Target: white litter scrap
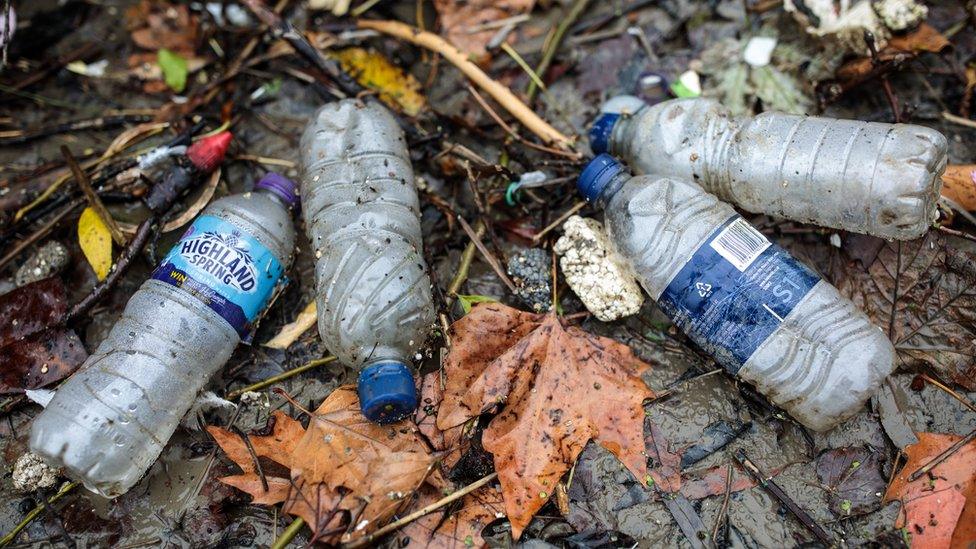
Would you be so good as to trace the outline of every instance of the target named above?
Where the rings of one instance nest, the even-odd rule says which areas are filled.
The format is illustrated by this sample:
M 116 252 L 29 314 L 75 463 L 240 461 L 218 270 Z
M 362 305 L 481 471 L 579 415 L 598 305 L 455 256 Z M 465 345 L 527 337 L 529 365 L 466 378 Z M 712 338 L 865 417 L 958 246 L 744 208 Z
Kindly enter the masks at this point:
M 32 492 L 36 490 L 53 487 L 56 483 L 60 474 L 60 470 L 52 467 L 35 454 L 29 452 L 20 456 L 13 467 L 12 478 L 13 484 L 16 489 L 25 492 Z
M 886 44 L 890 33 L 876 13 L 869 0 L 864 0 L 824 0 L 784 0 L 784 9 L 792 14 L 797 21 L 805 27 L 806 32 L 812 35 L 833 40 L 845 49 L 866 55 L 870 52 L 864 40 L 864 30 L 870 31 L 874 36 L 879 51 Z
M 627 266 L 614 250 L 600 223 L 592 219 L 572 216 L 563 224 L 564 234 L 556 243 L 555 250 L 560 257 L 560 265 L 567 282 L 591 313 L 604 323 L 637 313 L 644 301 L 644 295 Z
M 928 13 L 928 9 L 924 4 L 911 0 L 880 0 L 873 3 L 874 10 L 885 26 L 895 32 L 899 32 L 914 28 L 926 19 Z
M 743 60 L 748 64 L 754 67 L 762 67 L 768 65 L 771 61 L 773 52 L 778 42 L 777 38 L 764 36 L 757 36 L 750 38 L 743 51 Z

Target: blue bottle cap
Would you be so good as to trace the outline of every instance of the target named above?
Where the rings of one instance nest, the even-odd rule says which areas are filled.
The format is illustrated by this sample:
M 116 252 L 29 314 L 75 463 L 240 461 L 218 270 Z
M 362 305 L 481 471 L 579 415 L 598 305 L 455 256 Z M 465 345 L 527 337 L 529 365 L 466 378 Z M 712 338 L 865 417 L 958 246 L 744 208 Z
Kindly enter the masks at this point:
M 616 123 L 619 119 L 621 115 L 618 113 L 602 113 L 594 122 L 589 131 L 589 138 L 591 150 L 596 154 L 608 153 L 609 149 L 609 141 Z
M 418 405 L 418 400 L 413 376 L 405 363 L 390 360 L 371 364 L 361 371 L 358 381 L 358 394 L 363 415 L 371 421 L 382 424 L 395 422 L 405 418 L 414 412 Z
M 607 184 L 623 169 L 620 163 L 608 154 L 602 153 L 592 160 L 585 166 L 580 175 L 577 182 L 577 188 L 579 193 L 585 198 L 587 202 L 594 202 L 599 198 Z
M 267 190 L 278 196 L 290 206 L 295 207 L 299 202 L 299 198 L 296 191 L 298 186 L 289 179 L 275 172 L 268 172 L 257 184 L 254 188 Z

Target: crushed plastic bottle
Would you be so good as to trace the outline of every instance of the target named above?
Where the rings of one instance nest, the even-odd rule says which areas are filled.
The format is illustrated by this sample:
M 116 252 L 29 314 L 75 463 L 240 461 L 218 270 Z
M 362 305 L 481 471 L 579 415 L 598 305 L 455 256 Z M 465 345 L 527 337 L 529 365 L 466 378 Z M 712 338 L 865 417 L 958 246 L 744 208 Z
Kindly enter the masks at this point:
M 399 420 L 413 412 L 418 401 L 409 364 L 425 340 L 434 319 L 430 279 L 422 253 L 419 201 L 404 136 L 393 116 L 380 105 L 351 99 L 323 105 L 306 130 L 301 141 L 303 205 L 307 231 L 316 259 L 318 328 L 324 343 L 342 362 L 360 370 L 358 389 L 363 414 L 372 421 L 384 423 Z
M 894 368 L 894 348 L 885 336 L 856 306 L 811 270 L 762 235 L 730 207 L 691 181 L 653 175 L 633 176 L 609 155 L 602 154 L 588 164 L 578 179 L 579 192 L 588 200 L 605 208 L 606 227 L 615 247 L 632 267 L 641 285 L 676 325 L 729 372 L 754 385 L 763 394 L 809 428 L 822 432 L 856 413 Z
M 677 99 L 638 109 L 633 102 L 614 98 L 611 102 L 628 106 L 623 112 L 603 112 L 590 130 L 591 147 L 595 153 L 607 152 L 624 160 L 639 173 L 652 173 L 696 182 L 705 190 L 750 212 L 771 214 L 806 223 L 901 240 L 914 239 L 924 234 L 934 221 L 941 188 L 941 175 L 947 163 L 947 140 L 940 132 L 917 125 L 877 123 L 765 112 L 755 117 L 735 118 L 718 102 L 708 99 Z
M 204 210 L 128 303 L 119 320 L 77 373 L 59 387 L 52 401 L 33 422 L 29 447 L 53 465 L 64 467 L 69 475 L 83 482 L 88 489 L 108 497 L 120 496 L 136 484 L 157 457 L 211 376 L 224 365 L 241 340 L 249 341 L 254 325 L 271 300 L 293 255 L 295 235 L 290 209 L 297 203 L 295 184 L 278 174 L 267 174 L 252 192 L 217 199 Z

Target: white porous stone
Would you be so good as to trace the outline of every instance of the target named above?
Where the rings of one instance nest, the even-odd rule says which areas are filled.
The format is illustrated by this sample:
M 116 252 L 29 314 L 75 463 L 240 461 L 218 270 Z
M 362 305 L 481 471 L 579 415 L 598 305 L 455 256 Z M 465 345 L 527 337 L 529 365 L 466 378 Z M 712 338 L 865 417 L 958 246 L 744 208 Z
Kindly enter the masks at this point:
M 898 32 L 904 31 L 915 27 L 925 20 L 928 14 L 928 9 L 924 4 L 911 0 L 881 0 L 873 3 L 874 10 L 886 26 L 893 31 Z
M 25 492 L 32 492 L 38 489 L 49 488 L 56 484 L 60 471 L 50 466 L 35 454 L 29 452 L 20 456 L 13 467 L 12 478 L 15 489 Z
M 614 250 L 600 223 L 592 219 L 586 219 L 579 216 L 572 216 L 562 225 L 565 233 L 556 243 L 555 250 L 560 257 L 560 265 L 568 284 L 579 297 L 589 311 L 602 321 L 607 322 L 637 313 L 644 300 L 644 295 L 627 266 Z
M 784 9 L 793 15 L 809 34 L 825 39 L 834 41 L 844 49 L 866 55 L 870 51 L 864 39 L 864 31 L 868 29 L 874 36 L 878 50 L 883 49 L 891 33 L 881 20 L 869 0 L 804 0 L 784 0 Z

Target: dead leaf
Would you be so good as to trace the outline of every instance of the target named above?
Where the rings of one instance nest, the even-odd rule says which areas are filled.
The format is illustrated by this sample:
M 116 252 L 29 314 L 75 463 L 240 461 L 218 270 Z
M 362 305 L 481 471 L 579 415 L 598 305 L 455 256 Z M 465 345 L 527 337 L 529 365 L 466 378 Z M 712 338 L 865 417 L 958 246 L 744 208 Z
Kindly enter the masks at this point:
M 4 346 L 0 350 L 0 394 L 19 394 L 28 389 L 36 389 L 64 379 L 73 372 L 87 359 L 88 355 L 83 344 L 73 330 L 60 327 L 51 327 Z
M 457 48 L 479 59 L 487 56 L 486 46 L 491 39 L 501 28 L 500 26 L 483 30 L 477 30 L 485 25 L 531 11 L 536 0 L 434 0 L 434 5 L 439 17 L 443 35 Z
M 889 48 L 909 52 L 930 52 L 937 53 L 951 46 L 950 42 L 944 35 L 927 23 L 922 23 L 913 31 L 906 34 L 891 36 L 885 49 Z
M 837 517 L 846 517 L 870 513 L 880 507 L 880 496 L 887 483 L 881 472 L 880 465 L 884 460 L 884 456 L 874 448 L 866 447 L 848 447 L 827 450 L 818 456 L 816 462 L 817 475 L 821 484 L 827 491 L 827 498 L 830 509 Z
M 112 266 L 112 238 L 110 230 L 94 208 L 90 206 L 84 209 L 79 218 L 77 230 L 79 244 L 85 256 L 100 282 L 104 280 Z
M 943 183 L 942 196 L 950 199 L 968 211 L 976 211 L 976 165 L 948 165 L 945 172 L 942 177 Z
M 849 259 L 835 284 L 842 293 L 850 298 L 880 327 L 886 332 L 896 348 L 899 365 L 926 363 L 941 375 L 971 390 L 976 390 L 976 266 L 972 258 L 949 245 L 941 233 L 930 231 L 925 237 L 912 241 L 884 242 L 873 259 L 866 255 L 867 268 L 859 260 Z M 857 252 L 844 248 L 849 257 Z
M 164 48 L 178 52 L 188 57 L 193 57 L 200 34 L 198 21 L 185 4 L 172 4 L 168 2 L 154 2 L 144 0 L 126 10 L 126 18 L 133 42 L 143 49 L 155 51 Z
M 506 513 L 512 524 L 513 536 L 516 540 L 534 515 L 548 501 L 562 475 L 567 472 L 591 438 L 614 454 L 641 483 L 646 483 L 647 467 L 643 434 L 643 400 L 654 396 L 641 377 L 651 367 L 635 357 L 628 347 L 610 339 L 590 335 L 576 327 L 564 328 L 556 314 L 531 314 L 499 304 L 480 304 L 450 328 L 453 345 L 445 361 L 445 397 L 438 414 L 437 426 L 442 429 L 454 427 L 485 412 L 504 406 L 483 433 L 484 449 L 492 453 L 505 498 Z
M 413 76 L 394 65 L 382 54 L 373 50 L 354 47 L 328 53 L 339 61 L 343 69 L 355 78 L 360 85 L 378 91 L 381 100 L 395 110 L 401 110 L 409 116 L 417 116 L 427 103 L 419 82 Z
M 362 416 L 355 387 L 345 386 L 335 390 L 316 410 L 308 429 L 302 429 L 300 423 L 277 411 L 272 435 L 265 436 L 249 436 L 255 455 L 290 470 L 274 475 L 265 468 L 266 492 L 246 446 L 237 434 L 215 427 L 207 428 L 228 455 L 245 473 L 220 479 L 252 495 L 255 503 L 272 504 L 284 502 L 283 512 L 303 518 L 316 534 L 318 540 L 327 543 L 347 542 L 373 531 L 393 515 L 421 484 L 430 468 L 432 457 L 409 421 L 387 425 L 373 424 Z
M 714 496 L 721 495 L 725 493 L 729 469 L 725 466 L 717 466 L 700 472 L 691 473 L 683 479 L 681 492 L 687 499 L 696 500 Z M 733 493 L 751 488 L 757 484 L 752 477 L 733 468 L 733 478 L 730 490 Z M 775 470 L 770 473 L 774 478 L 781 470 Z
M 60 321 L 67 309 L 65 286 L 58 277 L 50 277 L 23 286 L 0 296 L 0 319 L 4 319 L 0 326 L 0 348 L 13 342 L 40 331 Z
M 956 435 L 928 433 L 919 433 L 919 443 L 906 448 L 907 463 L 897 474 L 885 494 L 884 502 L 900 500 L 904 506 L 895 527 L 907 527 L 912 537 L 912 547 L 931 549 L 954 547 L 967 547 L 976 540 L 976 441 L 966 444 L 929 472 L 912 482 L 907 481 L 910 475 L 962 438 Z
M 951 45 L 949 41 L 940 33 L 928 24 L 922 23 L 919 27 L 909 33 L 892 37 L 885 46 L 878 53 L 876 60 L 869 57 L 859 57 L 846 62 L 837 70 L 835 76 L 841 87 L 847 89 L 865 81 L 873 79 L 874 71 L 880 66 L 887 64 L 899 65 L 913 59 L 921 52 L 929 52 L 938 53 Z
M 294 321 L 283 326 L 273 338 L 263 345 L 267 347 L 277 349 L 286 349 L 305 332 L 313 326 L 314 326 L 317 320 L 317 308 L 314 299 L 300 312 Z
M 462 498 L 459 506 L 451 506 L 427 515 L 409 524 L 397 534 L 398 547 L 444 549 L 456 549 L 486 546 L 481 534 L 484 527 L 498 518 L 504 517 L 503 499 L 500 490 L 489 485 L 480 488 Z M 421 490 L 421 495 L 411 509 L 420 509 L 441 499 L 444 495 L 429 486 Z
M 470 439 L 463 436 L 466 425 L 458 425 L 442 431 L 437 425 L 436 421 L 439 408 L 443 400 L 443 389 L 440 370 L 426 374 L 421 378 L 418 393 L 420 397 L 420 402 L 414 419 L 419 431 L 424 435 L 437 451 L 443 452 L 439 462 L 443 476 L 454 467 L 462 456 L 470 447 Z M 435 487 L 444 487 L 445 483 L 440 477 Z

